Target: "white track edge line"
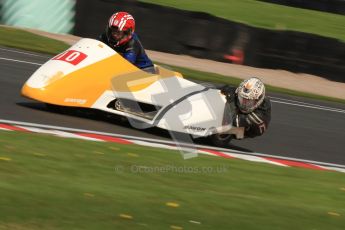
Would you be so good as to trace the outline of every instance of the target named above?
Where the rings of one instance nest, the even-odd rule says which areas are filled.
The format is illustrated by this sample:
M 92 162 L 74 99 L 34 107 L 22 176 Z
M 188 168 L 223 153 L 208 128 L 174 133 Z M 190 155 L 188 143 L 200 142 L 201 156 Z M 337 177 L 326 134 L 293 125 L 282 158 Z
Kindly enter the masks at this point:
M 24 54 L 26 55 L 33 56 L 48 58 L 49 58 L 48 54 L 49 55 L 48 53 L 47 56 L 41 55 L 40 54 L 27 52 L 21 51 L 14 49 L 8 49 L 1 47 L 0 46 L 0 50 L 6 51 L 9 52 Z
M 345 113 L 345 110 L 338 109 L 334 108 L 321 107 L 317 106 L 306 105 L 293 103 L 281 101 L 272 100 L 270 101 L 275 103 L 282 104 L 283 104 L 295 106 L 309 108 L 313 109 L 317 109 L 327 111 L 342 113 Z
M 17 62 L 29 64 L 41 66 L 43 64 L 39 63 L 25 61 L 14 59 L 0 57 L 0 60 L 4 60 L 9 61 Z

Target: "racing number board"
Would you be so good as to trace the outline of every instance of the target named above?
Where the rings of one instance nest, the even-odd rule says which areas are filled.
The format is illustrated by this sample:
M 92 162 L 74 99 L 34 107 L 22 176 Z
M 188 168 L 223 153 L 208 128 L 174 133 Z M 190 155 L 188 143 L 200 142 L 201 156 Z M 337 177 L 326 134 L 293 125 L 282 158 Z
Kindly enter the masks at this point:
M 53 58 L 53 60 L 58 60 L 62 61 L 67 62 L 73 65 L 77 65 L 87 57 L 87 55 L 79 51 L 73 50 L 69 50 L 67 51 L 62 53 Z

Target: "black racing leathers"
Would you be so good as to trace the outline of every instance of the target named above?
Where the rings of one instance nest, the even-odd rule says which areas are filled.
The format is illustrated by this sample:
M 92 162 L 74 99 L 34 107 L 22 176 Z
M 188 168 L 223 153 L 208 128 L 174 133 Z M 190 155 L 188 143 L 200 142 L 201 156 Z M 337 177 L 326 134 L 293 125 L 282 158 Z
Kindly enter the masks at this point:
M 237 104 L 238 102 L 236 92 L 236 88 L 230 86 L 226 86 L 220 89 L 225 96 L 226 94 L 227 101 L 230 105 L 231 111 L 232 109 L 230 116 L 232 116 L 232 125 L 236 127 L 245 127 L 244 138 L 249 137 L 251 138 L 262 135 L 267 129 L 271 119 L 271 103 L 268 97 L 266 97 L 260 106 L 253 111 L 249 113 L 244 113 L 240 111 Z

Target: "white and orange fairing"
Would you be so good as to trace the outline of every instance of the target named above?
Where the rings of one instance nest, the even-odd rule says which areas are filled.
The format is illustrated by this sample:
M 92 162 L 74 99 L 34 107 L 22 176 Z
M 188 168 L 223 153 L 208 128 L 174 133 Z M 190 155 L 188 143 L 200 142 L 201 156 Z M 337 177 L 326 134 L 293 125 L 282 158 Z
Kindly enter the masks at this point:
M 125 72 L 136 72 L 137 68 L 125 60 L 118 54 L 106 45 L 101 42 L 90 39 L 83 39 L 64 52 L 56 56 L 40 67 L 31 77 L 26 83 L 22 89 L 23 95 L 36 100 L 57 105 L 87 107 L 91 107 L 102 94 L 107 90 L 111 90 L 111 79 L 115 76 Z
M 168 70 L 159 66 L 155 66 L 156 74 L 151 74 L 141 70 L 130 63 L 112 49 L 103 43 L 93 39 L 82 39 L 64 52 L 54 57 L 42 66 L 27 80 L 22 89 L 22 95 L 41 102 L 57 105 L 91 108 L 125 116 L 152 126 L 156 126 L 165 129 L 192 134 L 198 136 L 206 136 L 231 127 L 224 114 L 226 102 L 225 97 L 216 89 L 211 89 L 184 79 L 180 73 Z

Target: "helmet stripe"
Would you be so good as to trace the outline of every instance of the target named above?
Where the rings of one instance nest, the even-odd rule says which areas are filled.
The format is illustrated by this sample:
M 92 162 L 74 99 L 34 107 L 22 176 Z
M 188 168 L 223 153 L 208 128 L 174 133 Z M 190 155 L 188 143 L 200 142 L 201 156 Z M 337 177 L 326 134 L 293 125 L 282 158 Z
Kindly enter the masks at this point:
M 119 24 L 119 30 L 122 31 L 124 26 L 125 26 L 125 25 L 127 21 L 127 19 L 121 18 L 121 22 Z
M 117 26 L 121 32 L 126 25 L 128 20 L 133 20 L 134 22 L 134 19 L 132 15 L 128 14 L 123 15 L 118 13 L 125 13 L 123 12 L 118 12 L 114 14 L 113 14 L 109 20 L 109 27 L 115 26 L 114 23 L 115 21 Z
M 134 19 L 131 15 L 127 15 L 122 18 L 123 22 L 123 23 L 119 25 L 120 32 L 121 31 L 122 31 L 124 26 L 125 26 L 128 20 L 134 20 Z
M 114 15 L 110 18 L 109 23 L 109 27 L 111 27 L 114 19 Z
M 114 21 L 118 13 L 114 13 L 116 14 L 113 14 L 109 21 L 109 27 L 113 26 Z

